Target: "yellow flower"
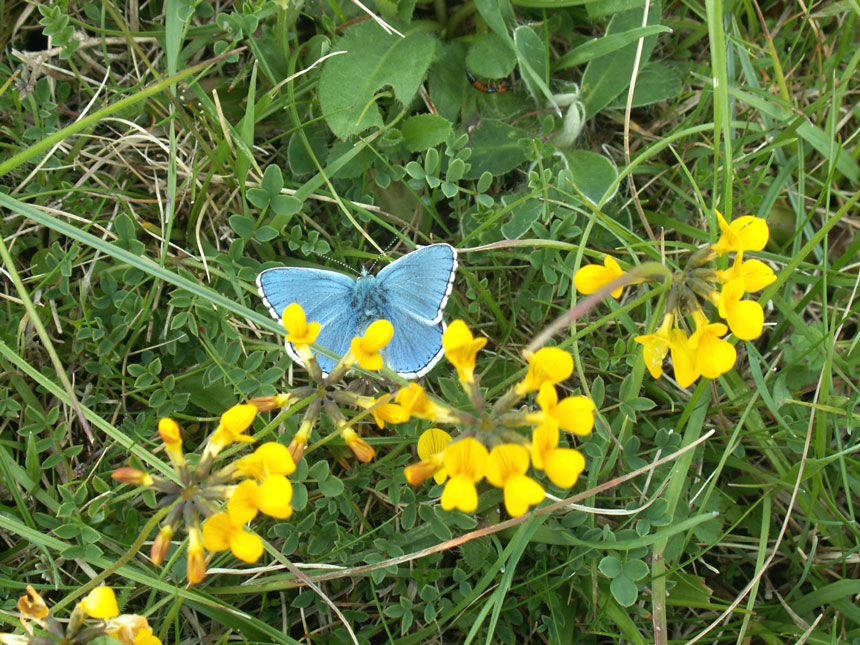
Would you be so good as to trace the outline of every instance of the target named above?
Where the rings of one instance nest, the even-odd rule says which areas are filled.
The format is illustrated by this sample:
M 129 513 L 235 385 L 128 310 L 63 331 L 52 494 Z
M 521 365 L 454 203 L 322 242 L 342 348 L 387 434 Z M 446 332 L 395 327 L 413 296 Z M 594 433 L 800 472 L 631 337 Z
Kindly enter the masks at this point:
M 689 339 L 684 331 L 678 328 L 673 328 L 670 334 L 670 348 L 675 379 L 681 388 L 687 388 L 698 379 L 701 373 L 697 361 L 697 355 L 695 351 L 689 347 Z
M 208 518 L 203 525 L 203 543 L 208 550 L 215 552 L 225 551 L 229 548 L 235 557 L 245 562 L 252 563 L 257 561 L 262 556 L 264 549 L 262 540 L 256 535 L 244 530 L 241 525 L 237 525 L 232 521 L 227 513 L 219 513 Z
M 532 437 L 531 452 L 532 463 L 535 469 L 543 470 L 553 483 L 562 488 L 568 488 L 574 486 L 586 463 L 580 451 L 568 448 L 558 448 L 559 436 L 559 431 L 557 427 L 549 425 L 543 425 L 534 429 Z
M 110 587 L 102 585 L 93 589 L 79 604 L 80 608 L 91 618 L 102 619 L 106 619 L 113 618 L 119 615 L 119 611 L 114 591 Z
M 133 645 L 162 645 L 161 641 L 158 637 L 154 636 L 152 630 L 148 627 L 142 629 L 134 634 L 134 638 Z
M 472 512 L 477 508 L 478 496 L 475 484 L 484 477 L 488 455 L 487 449 L 474 438 L 466 438 L 450 445 L 445 451 L 443 461 L 450 478 L 443 491 L 441 498 L 441 505 L 444 510 L 451 510 L 455 508 L 465 512 Z
M 513 517 L 518 517 L 528 511 L 529 506 L 536 505 L 544 499 L 545 493 L 541 485 L 533 479 L 525 475 L 529 466 L 529 454 L 524 446 L 516 444 L 503 444 L 493 448 L 488 457 L 486 469 L 487 480 L 493 485 L 503 489 L 506 510 Z
M 363 397 L 358 400 L 358 404 L 365 408 L 371 408 L 371 413 L 376 423 L 379 428 L 384 428 L 386 422 L 394 424 L 399 424 L 408 421 L 410 416 L 407 410 L 398 404 L 386 402 L 379 404 L 379 402 L 383 397 L 375 398 L 367 397 Z
M 142 616 L 134 614 L 123 614 L 115 618 L 111 619 L 106 623 L 105 628 L 107 635 L 118 640 L 125 645 L 161 645 L 161 641 L 153 635 L 152 631 L 146 618 Z
M 206 572 L 206 566 L 204 548 L 205 522 L 203 534 L 199 526 L 188 527 L 189 544 L 187 548 L 187 557 L 186 576 L 188 581 L 192 584 L 198 584 L 204 579 Z
M 31 585 L 27 585 L 26 590 L 30 597 L 24 596 L 19 597 L 17 604 L 18 611 L 23 617 L 39 621 L 49 615 L 50 612 L 45 602 L 41 596 Z
M 282 321 L 287 331 L 286 340 L 298 348 L 304 345 L 310 345 L 314 343 L 321 329 L 321 324 L 318 322 L 307 322 L 304 311 L 298 303 L 292 303 L 283 310 L 282 317 Z
M 375 449 L 362 439 L 354 429 L 347 427 L 342 431 L 342 436 L 347 445 L 361 462 L 366 463 L 370 462 L 375 456 Z
M 254 438 L 243 434 L 251 425 L 257 413 L 257 408 L 250 404 L 240 404 L 232 407 L 222 414 L 219 425 L 209 442 L 209 450 L 212 454 L 216 455 L 226 446 L 236 442 L 253 442 Z
M 253 453 L 236 461 L 235 465 L 237 473 L 233 476 L 252 477 L 261 482 L 271 475 L 289 475 L 293 473 L 296 467 L 288 448 L 282 444 L 275 442 L 266 442 L 258 447 Z
M 743 278 L 744 290 L 751 293 L 762 289 L 772 283 L 776 280 L 776 276 L 771 268 L 766 264 L 760 260 L 754 259 L 744 261 L 742 250 L 736 254 L 735 259 L 731 268 L 724 271 L 716 271 L 717 275 L 721 282 L 726 283 L 734 279 Z
M 462 320 L 455 320 L 447 328 L 443 334 L 442 341 L 445 355 L 457 370 L 460 381 L 467 383 L 474 383 L 474 372 L 477 352 L 486 345 L 487 339 L 483 337 L 476 339 Z
M 130 467 L 122 467 L 117 469 L 111 474 L 111 478 L 122 483 L 148 487 L 154 485 L 154 479 L 149 473 Z
M 719 241 L 712 247 L 714 252 L 720 255 L 733 251 L 737 252 L 748 251 L 759 251 L 765 248 L 769 235 L 769 229 L 764 219 L 748 215 L 740 217 L 728 223 L 719 211 L 715 211 L 721 233 Z
M 577 271 L 574 277 L 574 283 L 579 293 L 588 294 L 594 293 L 624 274 L 620 266 L 611 256 L 607 255 L 604 259 L 604 266 L 595 265 L 595 264 L 583 266 Z M 623 287 L 620 287 L 611 292 L 611 296 L 615 298 L 619 298 L 623 291 Z
M 280 394 L 256 397 L 248 400 L 248 404 L 254 405 L 257 409 L 258 412 L 270 411 L 276 409 L 286 407 L 291 404 L 293 400 L 290 394 L 284 393 L 278 393 Z
M 538 404 L 541 408 L 541 412 L 528 413 L 526 417 L 529 422 L 542 425 L 552 425 L 581 436 L 585 436 L 591 432 L 594 424 L 594 403 L 586 397 L 582 396 L 567 397 L 559 402 L 555 386 L 550 383 L 543 383 L 536 398 Z
M 283 520 L 292 514 L 292 508 L 290 504 L 292 493 L 292 488 L 288 479 L 282 475 L 270 475 L 260 485 L 253 479 L 246 479 L 238 485 L 228 501 L 227 508 L 230 519 L 237 525 L 242 525 L 254 519 L 258 512 Z
M 426 392 L 423 387 L 413 382 L 400 389 L 395 397 L 396 402 L 411 416 L 428 420 L 433 421 L 443 415 L 444 411 L 436 404 L 427 397 Z
M 444 467 L 444 453 L 452 437 L 446 432 L 438 428 L 430 428 L 422 433 L 419 439 L 417 447 L 418 455 L 421 460 L 418 464 L 407 466 L 404 470 L 404 474 L 408 482 L 412 485 L 418 485 L 432 474 L 436 483 L 441 485 L 447 478 L 447 471 Z
M 522 395 L 535 390 L 539 390 L 544 383 L 556 384 L 566 379 L 573 373 L 573 359 L 569 353 L 556 347 L 544 347 L 528 357 L 529 367 L 525 379 L 516 386 L 516 394 Z
M 368 327 L 363 336 L 352 339 L 350 349 L 360 368 L 373 371 L 381 369 L 383 365 L 383 358 L 378 352 L 391 341 L 394 331 L 392 324 L 386 320 L 377 320 Z
M 666 314 L 660 326 L 657 331 L 653 333 L 635 337 L 634 341 L 644 345 L 643 352 L 643 357 L 647 368 L 654 379 L 659 379 L 663 373 L 662 364 L 669 350 L 670 340 L 670 332 L 673 319 L 673 314 Z
M 169 549 L 174 532 L 173 528 L 169 526 L 162 526 L 158 534 L 153 542 L 150 552 L 150 558 L 156 566 L 160 565 L 164 560 Z
M 312 422 L 308 420 L 304 420 L 288 446 L 289 451 L 294 463 L 298 463 L 301 459 L 311 435 L 312 426 Z
M 740 340 L 752 340 L 756 338 L 762 333 L 764 318 L 763 310 L 759 303 L 751 300 L 743 300 L 745 278 L 736 278 L 724 284 L 719 296 L 718 308 L 720 316 L 727 320 L 730 329 Z
M 159 420 L 158 426 L 158 430 L 160 437 L 165 444 L 182 443 L 181 432 L 178 424 L 173 419 L 165 417 Z
M 721 338 L 728 332 L 726 325 L 719 323 L 710 323 L 701 311 L 692 313 L 698 327 L 689 340 L 689 347 L 696 351 L 696 362 L 699 372 L 707 378 L 716 378 L 732 368 L 736 359 L 736 351 L 734 346 Z

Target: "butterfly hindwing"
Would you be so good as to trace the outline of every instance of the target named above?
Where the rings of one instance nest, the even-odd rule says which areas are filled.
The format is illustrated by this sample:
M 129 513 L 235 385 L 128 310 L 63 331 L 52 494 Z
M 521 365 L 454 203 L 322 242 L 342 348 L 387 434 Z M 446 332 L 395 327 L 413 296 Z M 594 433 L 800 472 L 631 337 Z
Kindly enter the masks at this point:
M 414 317 L 404 310 L 390 310 L 387 315 L 395 330 L 392 340 L 381 352 L 384 362 L 402 376 L 410 379 L 424 376 L 443 356 L 442 344 L 443 322 L 432 324 Z

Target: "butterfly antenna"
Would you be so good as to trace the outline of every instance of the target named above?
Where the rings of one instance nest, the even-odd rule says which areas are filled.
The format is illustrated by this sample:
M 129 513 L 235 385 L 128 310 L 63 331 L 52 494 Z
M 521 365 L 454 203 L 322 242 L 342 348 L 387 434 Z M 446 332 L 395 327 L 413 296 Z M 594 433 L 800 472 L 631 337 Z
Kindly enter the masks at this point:
M 400 236 L 396 237 L 387 245 L 383 251 L 383 255 L 388 256 L 390 251 L 401 241 L 401 236 L 405 236 L 406 228 L 402 228 L 400 232 Z M 378 262 L 378 259 L 375 259 L 369 267 L 368 272 L 372 272 L 375 266 Z
M 340 266 L 345 269 L 349 272 L 354 274 L 359 275 L 359 272 L 354 269 L 355 268 L 342 261 L 327 255 L 319 253 L 315 251 L 311 251 L 314 255 L 322 259 Z

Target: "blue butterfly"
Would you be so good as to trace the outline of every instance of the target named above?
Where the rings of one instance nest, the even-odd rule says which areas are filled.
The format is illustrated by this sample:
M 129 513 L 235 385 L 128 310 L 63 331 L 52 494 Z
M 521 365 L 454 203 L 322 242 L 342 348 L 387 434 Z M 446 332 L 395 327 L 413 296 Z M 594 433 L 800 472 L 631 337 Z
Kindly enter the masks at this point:
M 427 373 L 440 359 L 443 353 L 442 334 L 445 328 L 442 313 L 452 289 L 457 263 L 457 251 L 449 244 L 433 244 L 408 253 L 385 267 L 376 275 L 369 275 L 365 269 L 357 279 L 337 272 L 307 268 L 280 267 L 265 270 L 257 276 L 258 290 L 271 315 L 279 321 L 286 306 L 297 302 L 304 310 L 307 320 L 319 322 L 322 327 L 315 344 L 342 356 L 347 352 L 352 338 L 363 334 L 371 323 L 381 318 L 392 322 L 394 333 L 392 340 L 381 352 L 385 364 L 405 378 L 417 378 Z M 333 369 L 336 361 L 317 353 L 317 360 L 323 372 L 327 374 Z M 301 361 L 292 343 L 286 342 L 287 352 L 294 361 Z

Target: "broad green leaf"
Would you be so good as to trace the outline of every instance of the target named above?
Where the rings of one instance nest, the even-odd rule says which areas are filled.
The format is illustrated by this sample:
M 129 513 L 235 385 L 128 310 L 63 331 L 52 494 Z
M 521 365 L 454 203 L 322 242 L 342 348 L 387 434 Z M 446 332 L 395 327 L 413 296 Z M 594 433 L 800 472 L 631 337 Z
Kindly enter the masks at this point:
M 593 204 L 603 203 L 612 197 L 617 188 L 612 188 L 617 177 L 617 170 L 610 160 L 599 154 L 583 150 L 574 150 L 565 153 L 569 166 L 569 171 L 561 171 L 559 179 L 560 185 L 570 181 L 576 189 L 580 193 Z
M 639 107 L 674 98 L 680 94 L 683 88 L 681 78 L 676 68 L 669 64 L 661 62 L 651 62 L 641 70 L 638 76 L 633 96 L 632 107 Z M 626 108 L 627 98 L 626 92 L 614 99 L 607 107 L 621 109 Z
M 439 145 L 451 134 L 451 124 L 447 119 L 436 114 L 420 114 L 407 118 L 403 123 L 403 144 L 409 152 L 420 152 Z
M 516 54 L 519 64 L 522 77 L 533 96 L 538 97 L 542 96 L 560 113 L 552 94 L 546 83 L 547 75 L 547 55 L 546 48 L 542 40 L 534 30 L 527 26 L 521 26 L 514 31 L 514 38 Z
M 277 195 L 282 189 L 284 184 L 282 172 L 279 166 L 275 164 L 271 164 L 267 166 L 262 179 L 260 187 L 270 196 Z
M 518 239 L 527 233 L 538 219 L 543 211 L 543 205 L 541 201 L 536 199 L 523 200 L 522 202 L 512 208 L 509 220 L 501 226 L 501 231 L 505 239 Z
M 470 147 L 474 150 L 470 159 L 471 167 L 465 174 L 464 179 L 477 179 L 485 171 L 497 176 L 504 174 L 514 169 L 526 159 L 525 154 L 518 140 L 524 136 L 522 131 L 498 120 L 492 119 L 484 119 L 479 126 L 471 132 Z
M 442 51 L 431 67 L 428 82 L 430 96 L 440 115 L 452 122 L 456 122 L 465 101 L 466 91 L 469 85 L 465 72 L 465 62 L 466 48 L 461 42 L 451 42 L 441 45 Z
M 477 77 L 492 79 L 507 78 L 516 66 L 516 57 L 508 42 L 500 36 L 494 33 L 476 34 L 466 57 L 466 65 Z
M 344 139 L 372 127 L 382 127 L 382 116 L 376 104 L 378 90 L 390 85 L 397 100 L 406 105 L 417 91 L 431 63 L 436 43 L 435 39 L 424 31 L 407 31 L 405 38 L 386 33 L 377 23 L 368 20 L 351 26 L 343 37 L 334 44 L 334 49 L 346 51 L 343 55 L 332 57 L 327 61 L 320 77 L 319 100 L 328 125 L 339 138 Z
M 632 75 L 637 43 L 634 42 L 608 55 L 590 61 L 581 81 L 581 93 L 585 104 L 587 117 L 591 118 L 607 105 L 617 96 L 627 89 Z M 638 9 L 616 14 L 611 20 L 607 29 L 607 35 L 624 33 L 642 26 L 643 10 Z M 645 39 L 640 64 L 640 70 L 648 60 L 656 42 L 656 36 L 650 36 Z M 657 1 L 652 4 L 648 13 L 648 25 L 657 25 L 662 14 L 661 2 Z
M 613 555 L 602 558 L 598 565 L 598 568 L 603 574 L 609 578 L 614 578 L 620 575 L 622 571 L 622 567 L 621 563 L 617 557 Z

